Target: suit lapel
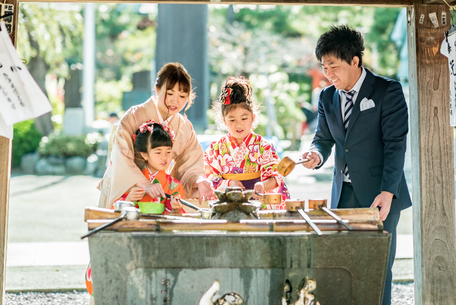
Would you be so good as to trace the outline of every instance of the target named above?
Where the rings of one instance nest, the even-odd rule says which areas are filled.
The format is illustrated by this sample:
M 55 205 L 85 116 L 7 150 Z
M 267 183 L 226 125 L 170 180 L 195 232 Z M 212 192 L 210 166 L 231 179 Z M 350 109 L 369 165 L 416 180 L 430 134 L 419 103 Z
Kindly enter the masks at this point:
M 343 128 L 343 124 L 342 117 L 340 99 L 339 90 L 335 90 L 333 96 L 332 102 L 336 113 L 335 113 L 339 126 Z
M 353 107 L 352 114 L 351 114 L 348 128 L 345 139 L 347 139 L 347 138 L 355 124 L 357 118 L 360 112 L 360 103 L 362 99 L 366 97 L 366 98 L 369 97 L 373 89 L 373 85 L 375 82 L 375 78 L 374 76 L 369 70 L 365 69 L 366 71 L 366 76 L 359 92 L 357 98 Z

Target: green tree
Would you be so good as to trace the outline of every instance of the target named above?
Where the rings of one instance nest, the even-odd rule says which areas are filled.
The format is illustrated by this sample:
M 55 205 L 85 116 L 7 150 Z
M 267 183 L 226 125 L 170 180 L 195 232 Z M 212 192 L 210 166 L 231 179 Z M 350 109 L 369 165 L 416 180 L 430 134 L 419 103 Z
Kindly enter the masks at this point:
M 374 50 L 379 54 L 378 58 L 378 67 L 376 67 L 377 73 L 394 78 L 397 72 L 399 61 L 399 54 L 400 50 L 398 50 L 396 45 L 390 40 L 390 35 L 393 29 L 395 22 L 400 11 L 400 8 L 376 8 L 374 14 L 374 23 L 370 29 L 370 30 L 365 36 L 365 40 L 368 48 Z
M 374 69 L 376 73 L 392 77 L 394 76 L 397 70 L 398 60 L 398 51 L 395 45 L 389 37 L 400 9 L 396 8 L 382 8 L 355 6 L 353 7 L 326 7 L 302 6 L 296 17 L 292 22 L 295 28 L 300 31 L 302 35 L 317 38 L 323 33 L 328 30 L 331 25 L 346 24 L 359 30 L 363 33 L 365 40 L 365 56 L 363 61 L 369 68 Z
M 50 74 L 65 78 L 68 74 L 68 67 L 67 58 L 82 58 L 80 53 L 82 41 L 82 18 L 79 5 L 72 5 L 64 7 L 49 3 L 20 3 L 19 19 L 20 25 L 18 28 L 18 52 L 23 59 L 27 61 L 27 67 L 33 77 L 43 91 L 47 96 L 46 83 L 46 76 Z M 35 120 L 35 126 L 42 134 L 47 135 L 52 131 L 53 127 L 51 120 L 51 114 L 48 114 Z M 53 104 L 54 108 L 53 114 L 57 114 L 59 108 L 57 104 Z
M 96 23 L 96 60 L 97 76 L 107 81 L 114 80 L 119 80 L 127 74 L 130 78 L 132 73 L 144 70 L 150 70 L 152 61 L 155 55 L 155 46 L 156 36 L 155 32 L 156 22 L 156 14 L 138 14 L 136 5 L 114 4 L 101 4 L 97 6 Z
M 155 51 L 155 39 L 156 13 L 145 14 L 139 12 L 139 4 L 98 4 L 96 8 L 96 80 L 95 88 L 96 112 L 120 110 L 122 92 L 131 90 L 131 77 L 132 73 L 143 70 L 150 70 Z M 82 67 L 82 54 L 84 19 L 83 14 L 84 6 L 76 4 L 30 3 L 20 3 L 20 23 L 18 41 L 18 49 L 20 56 L 28 62 L 27 66 L 35 80 L 46 93 L 46 75 L 54 75 L 66 79 L 69 75 L 69 70 Z M 57 100 L 51 98 L 54 108 L 53 115 L 63 108 L 53 102 Z M 50 115 L 45 120 L 50 124 Z M 43 134 L 47 134 L 51 131 L 47 129 Z
M 82 58 L 82 47 L 83 19 L 81 12 L 81 7 L 78 5 L 65 6 L 48 3 L 21 3 L 20 8 L 19 20 L 18 51 L 25 60 L 32 64 L 34 59 L 39 57 L 43 59 L 47 68 L 46 72 L 66 77 L 68 69 L 67 58 Z
M 289 6 L 270 6 L 261 5 L 254 8 L 256 9 L 236 9 L 236 16 L 235 20 L 245 25 L 248 30 L 252 30 L 257 28 L 261 28 L 276 34 L 279 34 L 284 37 L 297 37 L 302 36 L 302 33 L 293 27 L 293 17 L 297 11 L 295 7 Z
M 392 76 L 396 73 L 392 71 L 397 67 L 397 57 L 398 51 L 389 38 L 400 8 L 379 8 L 358 6 L 350 7 L 328 6 L 260 6 L 262 5 L 239 9 L 239 6 L 235 6 L 235 26 L 243 26 L 246 32 L 255 33 L 262 31 L 261 35 L 273 34 L 281 37 L 284 48 L 288 47 L 285 41 L 297 37 L 304 38 L 309 42 L 312 55 L 318 37 L 332 25 L 347 24 L 359 30 L 364 34 L 366 50 L 366 64 L 370 67 L 375 67 L 376 73 Z M 217 31 L 223 30 L 226 24 L 226 8 L 212 8 L 210 17 L 210 21 Z M 309 59 L 316 65 L 315 58 Z
M 209 22 L 209 40 L 211 68 L 216 76 L 213 80 L 216 84 L 211 91 L 211 98 L 216 100 L 222 83 L 228 75 L 243 75 L 249 77 L 259 101 L 264 101 L 265 91 L 261 89 L 263 85 L 260 81 L 263 75 L 270 74 L 269 82 L 279 124 L 282 128 L 281 134 L 285 137 L 290 137 L 296 122 L 303 119 L 302 111 L 296 106 L 297 102 L 309 102 L 311 90 L 310 79 L 307 75 L 308 70 L 319 66 L 314 55 L 314 50 L 318 37 L 332 25 L 347 24 L 359 30 L 364 34 L 366 47 L 364 63 L 376 73 L 393 76 L 397 65 L 397 51 L 395 45 L 388 39 L 399 10 L 395 9 L 364 7 L 278 6 L 234 6 L 234 21 L 227 22 L 227 15 L 230 11 L 225 8 L 211 7 Z M 285 78 L 293 90 L 285 86 Z M 258 131 L 264 130 L 264 125 L 260 124 Z M 262 122 L 266 124 L 267 120 L 263 118 Z M 281 90 L 286 90 L 285 96 Z
M 116 111 L 121 111 L 122 92 L 126 91 L 130 91 L 132 87 L 131 80 L 133 73 L 145 70 L 150 70 L 152 66 L 152 61 L 155 56 L 156 29 L 156 13 L 139 13 L 140 4 L 97 4 L 96 25 L 96 64 L 95 107 L 96 113 Z

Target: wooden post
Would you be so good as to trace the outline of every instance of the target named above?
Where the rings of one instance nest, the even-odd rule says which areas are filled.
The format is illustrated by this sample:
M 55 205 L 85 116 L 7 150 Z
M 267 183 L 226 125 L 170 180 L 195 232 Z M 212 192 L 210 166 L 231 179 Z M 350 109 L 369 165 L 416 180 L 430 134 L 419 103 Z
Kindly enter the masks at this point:
M 0 262 L 1 277 L 0 281 L 1 291 L 1 304 L 3 304 L 5 292 L 6 274 L 6 260 L 8 232 L 8 224 L 9 202 L 10 173 L 11 167 L 11 140 L 7 138 L 0 136 L 0 156 L 2 156 L 0 159 L 0 186 L 1 190 L 0 195 L 0 241 L 1 245 L 0 254 Z
M 456 304 L 456 293 L 455 216 L 453 141 L 454 128 L 449 125 L 449 71 L 447 58 L 440 54 L 440 47 L 444 37 L 444 31 L 450 28 L 449 7 L 444 3 L 437 5 L 423 5 L 421 0 L 417 0 L 414 5 L 408 8 L 408 32 L 411 132 L 413 216 L 415 298 L 415 304 L 450 305 Z M 436 28 L 431 22 L 429 14 L 436 12 L 439 24 Z M 447 24 L 442 26 L 442 11 L 446 12 Z
M 11 162 L 12 140 L 1 136 L 0 137 L 0 242 L 1 246 L 0 251 L 0 295 L 0 304 L 4 304 L 6 277 L 6 267 L 8 231 L 9 200 Z M 11 36 L 14 45 L 16 46 L 17 38 L 17 28 L 18 18 L 19 2 L 15 0 L 6 0 L 6 4 L 14 4 L 13 29 Z

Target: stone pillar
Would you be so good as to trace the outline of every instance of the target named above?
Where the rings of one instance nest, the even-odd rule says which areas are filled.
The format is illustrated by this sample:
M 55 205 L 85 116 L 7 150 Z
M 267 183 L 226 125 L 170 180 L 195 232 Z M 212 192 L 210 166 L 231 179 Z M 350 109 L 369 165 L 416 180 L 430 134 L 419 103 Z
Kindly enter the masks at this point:
M 149 99 L 152 94 L 152 90 L 151 71 L 140 71 L 132 74 L 132 83 L 133 87 L 131 91 L 127 92 L 123 92 L 122 106 L 123 110 L 127 110 L 131 107 L 143 103 Z
M 186 113 L 197 132 L 203 132 L 207 127 L 207 119 L 206 112 L 209 107 L 210 102 L 209 87 L 209 67 L 207 51 L 207 30 L 208 10 L 207 5 L 185 4 L 158 4 L 158 18 L 156 52 L 156 72 L 166 63 L 171 62 L 181 62 L 191 75 L 197 96 L 193 105 Z

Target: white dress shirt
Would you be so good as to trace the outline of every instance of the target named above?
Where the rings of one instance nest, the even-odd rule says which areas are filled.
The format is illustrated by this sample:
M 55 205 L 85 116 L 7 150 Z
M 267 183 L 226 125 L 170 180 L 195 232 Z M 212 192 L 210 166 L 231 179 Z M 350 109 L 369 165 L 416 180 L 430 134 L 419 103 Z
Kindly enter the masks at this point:
M 348 92 L 354 90 L 355 92 L 352 99 L 353 103 L 353 107 L 354 107 L 356 99 L 366 76 L 366 72 L 364 68 L 362 68 L 362 72 L 361 75 L 355 85 L 349 90 L 348 91 L 340 90 L 339 91 L 340 100 L 341 104 L 341 108 L 342 120 L 344 120 L 345 108 L 346 100 L 346 96 L 344 92 Z M 342 181 L 351 183 L 351 182 L 350 178 L 346 175 L 344 173 L 344 177 Z M 350 122 L 348 123 L 349 125 L 347 126 L 350 126 Z
M 359 92 L 367 74 L 364 68 L 362 66 L 362 72 L 359 78 L 353 87 L 349 90 L 348 91 L 340 90 L 339 91 L 341 110 L 342 119 L 344 119 L 345 107 L 346 97 L 344 93 L 344 92 L 348 92 L 352 90 L 356 90 L 353 96 L 353 105 L 355 105 L 355 102 L 357 98 Z M 322 155 L 315 147 L 311 147 L 309 151 L 312 152 L 316 152 L 320 158 L 320 162 L 317 166 L 321 166 L 323 159 Z M 343 181 L 351 183 L 351 180 L 345 174 L 344 177 Z

